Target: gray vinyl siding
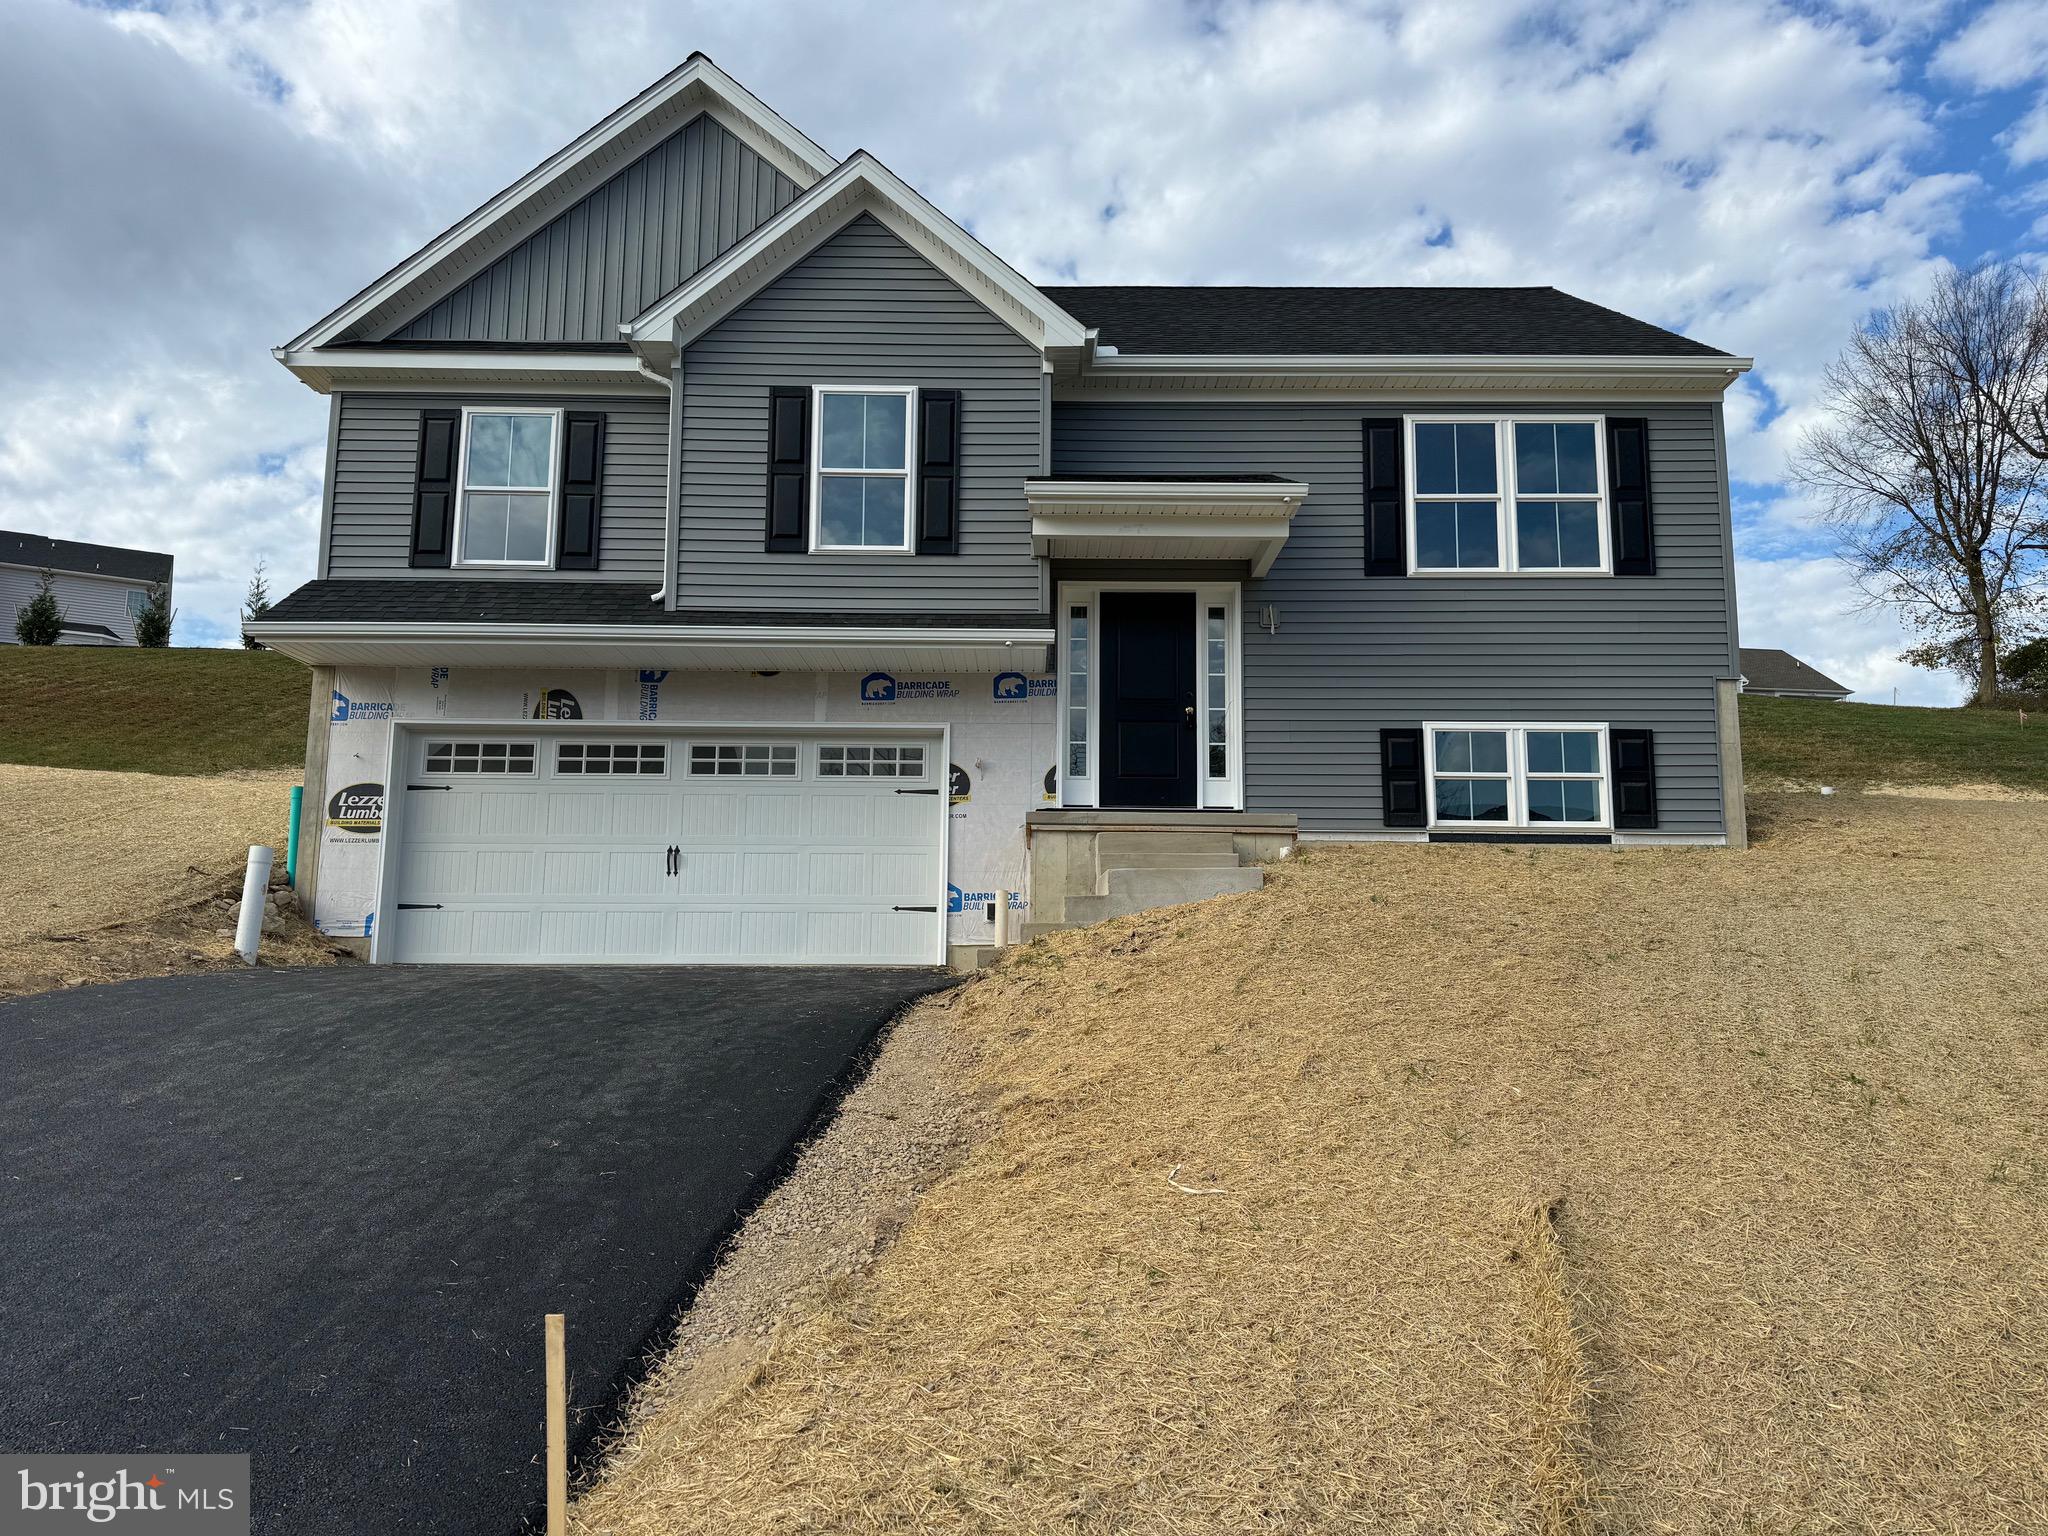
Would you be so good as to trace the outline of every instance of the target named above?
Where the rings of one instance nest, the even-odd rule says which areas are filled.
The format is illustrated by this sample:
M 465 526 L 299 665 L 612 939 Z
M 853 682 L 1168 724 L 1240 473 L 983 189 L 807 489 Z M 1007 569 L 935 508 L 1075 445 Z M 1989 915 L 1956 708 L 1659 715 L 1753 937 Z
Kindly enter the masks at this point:
M 66 621 L 101 625 L 113 631 L 123 644 L 134 644 L 134 623 L 127 609 L 127 595 L 130 590 L 147 593 L 150 584 L 84 576 L 59 571 L 53 572 L 53 587 Z M 40 585 L 41 571 L 0 566 L 0 643 L 16 643 L 15 625 L 20 609 L 33 598 Z
M 793 182 L 711 117 L 699 116 L 420 314 L 388 333 L 388 339 L 424 340 L 617 342 L 619 323 L 629 321 L 792 201 L 798 191 Z
M 910 606 L 961 611 L 1033 611 L 1040 602 L 1038 565 L 1031 552 L 1022 482 L 1039 471 L 1042 446 L 1040 353 L 874 220 L 863 215 L 688 348 L 683 363 L 678 604 L 686 608 L 889 610 Z M 772 385 L 913 384 L 961 390 L 960 553 L 953 556 L 764 554 L 768 390 Z
M 344 393 L 335 416 L 333 499 L 325 573 L 332 578 L 463 574 L 463 567 L 415 572 L 408 566 L 421 413 L 424 409 L 505 404 L 602 411 L 607 416 L 598 570 L 565 572 L 470 568 L 481 576 L 588 579 L 614 577 L 660 584 L 664 565 L 668 416 L 666 397 L 505 397 Z
M 1312 486 L 1283 552 L 1266 578 L 1245 586 L 1243 646 L 1247 809 L 1297 813 L 1306 832 L 1382 831 L 1378 731 L 1432 720 L 1593 721 L 1654 730 L 1661 833 L 1723 832 L 1713 680 L 1735 674 L 1719 423 L 1712 404 L 1550 405 L 1541 410 L 1648 416 L 1657 576 L 1649 578 L 1364 578 L 1361 420 L 1396 410 L 1340 403 L 1072 403 L 1054 405 L 1054 474 L 1161 472 L 1282 473 Z M 1409 406 L 1411 411 L 1488 409 L 1468 402 Z M 1277 608 L 1277 634 L 1259 624 L 1264 604 Z

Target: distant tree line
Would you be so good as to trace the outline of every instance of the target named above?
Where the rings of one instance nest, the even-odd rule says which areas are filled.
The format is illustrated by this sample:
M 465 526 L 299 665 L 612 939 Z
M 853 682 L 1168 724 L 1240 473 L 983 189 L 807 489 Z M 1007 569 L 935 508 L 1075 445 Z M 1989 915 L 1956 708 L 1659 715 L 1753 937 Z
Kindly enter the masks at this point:
M 1805 433 L 1796 464 L 1797 478 L 1818 494 L 1859 591 L 1870 604 L 1895 609 L 1920 638 L 1902 657 L 1915 665 L 1949 669 L 1970 682 L 1974 703 L 1997 704 L 2009 693 L 2048 693 L 2048 340 L 2048 283 L 2024 267 L 2007 261 L 1945 272 L 1926 299 L 1881 310 L 1866 319 L 1825 377 L 1822 420 Z

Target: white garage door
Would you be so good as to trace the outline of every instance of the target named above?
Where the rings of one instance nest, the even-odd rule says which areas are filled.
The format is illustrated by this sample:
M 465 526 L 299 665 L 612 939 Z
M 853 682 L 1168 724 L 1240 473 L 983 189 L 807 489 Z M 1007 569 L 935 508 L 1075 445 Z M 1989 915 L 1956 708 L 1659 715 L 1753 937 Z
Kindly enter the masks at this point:
M 530 963 L 931 964 L 941 959 L 941 841 L 947 825 L 939 738 L 548 731 L 409 733 L 399 738 L 393 883 L 383 919 L 393 942 L 379 956 L 402 961 Z

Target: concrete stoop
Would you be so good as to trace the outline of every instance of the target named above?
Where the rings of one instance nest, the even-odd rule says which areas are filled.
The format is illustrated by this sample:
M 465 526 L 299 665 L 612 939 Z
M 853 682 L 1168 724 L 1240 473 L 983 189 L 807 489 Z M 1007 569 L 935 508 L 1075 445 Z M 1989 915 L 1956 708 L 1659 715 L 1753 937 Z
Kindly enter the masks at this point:
M 1259 862 L 1288 853 L 1295 841 L 1294 818 L 1210 812 L 1184 813 L 1040 812 L 1029 817 L 1032 910 L 1018 937 L 1022 939 L 1144 911 L 1200 901 L 1219 895 L 1261 889 L 1266 879 Z

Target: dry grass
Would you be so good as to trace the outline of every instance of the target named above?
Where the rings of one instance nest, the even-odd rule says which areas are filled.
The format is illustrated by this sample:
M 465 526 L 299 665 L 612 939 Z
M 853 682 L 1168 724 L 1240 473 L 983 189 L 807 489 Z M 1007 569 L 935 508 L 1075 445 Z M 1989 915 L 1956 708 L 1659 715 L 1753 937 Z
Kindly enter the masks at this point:
M 294 772 L 246 772 L 207 778 L 0 765 L 0 838 L 8 853 L 0 862 L 0 997 L 71 985 L 234 964 L 231 931 L 247 850 L 252 843 L 269 843 L 283 860 Z M 285 939 L 264 941 L 265 959 L 280 964 L 332 963 L 336 948 L 301 923 Z
M 784 1326 L 749 1373 L 722 1361 L 720 1390 L 693 1393 L 687 1370 L 658 1376 L 620 1453 L 576 1513 L 582 1532 L 956 1531 L 2015 1532 L 2048 1529 L 2048 1150 L 2043 1137 L 2048 805 L 1847 798 L 1762 799 L 1753 852 L 1384 846 L 1317 848 L 1279 870 L 1266 891 L 1042 940 L 966 991 L 928 1004 L 977 1052 L 971 1088 L 995 1099 L 991 1133 L 928 1193 L 873 1270 Z

